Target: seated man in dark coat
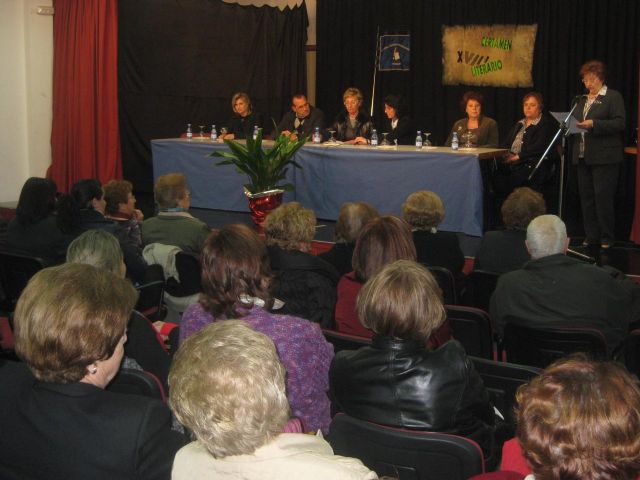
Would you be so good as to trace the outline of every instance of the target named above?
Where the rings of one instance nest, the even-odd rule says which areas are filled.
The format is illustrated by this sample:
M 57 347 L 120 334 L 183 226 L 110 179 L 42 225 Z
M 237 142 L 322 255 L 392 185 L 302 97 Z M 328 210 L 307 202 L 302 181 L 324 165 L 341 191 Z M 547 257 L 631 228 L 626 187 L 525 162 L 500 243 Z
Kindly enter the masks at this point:
M 324 115 L 321 110 L 310 105 L 305 94 L 299 93 L 292 96 L 292 100 L 291 111 L 285 113 L 279 124 L 277 125 L 276 130 L 279 134 L 290 136 L 293 141 L 299 138 L 309 137 L 310 141 L 315 128 L 320 128 L 320 132 L 324 137 Z
M 629 322 L 637 318 L 640 312 L 640 287 L 628 281 L 620 281 L 612 277 L 610 272 L 602 268 L 565 256 L 569 242 L 565 225 L 560 218 L 554 215 L 542 215 L 531 221 L 527 229 L 526 244 L 532 259 L 521 269 L 501 275 L 491 301 L 490 312 L 501 334 L 506 322 L 533 328 L 544 328 L 570 326 L 590 327 L 600 330 L 606 338 L 609 353 L 613 352 L 625 339 Z

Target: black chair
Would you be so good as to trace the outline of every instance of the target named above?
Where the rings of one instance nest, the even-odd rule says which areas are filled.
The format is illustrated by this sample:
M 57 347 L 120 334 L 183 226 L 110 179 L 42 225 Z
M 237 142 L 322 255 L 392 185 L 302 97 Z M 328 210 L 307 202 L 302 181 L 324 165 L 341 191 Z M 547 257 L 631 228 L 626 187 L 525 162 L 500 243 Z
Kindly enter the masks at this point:
M 13 252 L 4 251 L 0 251 L 0 284 L 5 297 L 0 307 L 4 311 L 11 312 L 15 310 L 15 305 L 22 291 L 33 275 L 47 266 L 46 262 L 41 258 Z
M 490 299 L 496 287 L 500 274 L 498 273 L 481 270 L 473 270 L 468 277 L 465 304 L 471 306 L 481 309 L 489 313 Z
M 167 281 L 166 289 L 169 294 L 176 297 L 187 297 L 202 292 L 201 281 L 201 266 L 199 260 L 194 256 L 185 252 L 178 252 L 175 256 L 175 264 L 179 278 L 179 282 L 172 278 Z
M 379 476 L 388 475 L 401 480 L 425 480 L 430 479 L 465 480 L 474 475 L 484 473 L 483 454 L 478 444 L 466 438 L 454 435 L 438 433 L 406 430 L 384 426 L 356 419 L 344 414 L 338 414 L 332 419 L 328 439 L 335 453 L 340 455 L 358 458 L 369 468 L 375 471 Z
M 153 321 L 162 319 L 165 284 L 164 280 L 156 280 L 137 286 L 136 289 L 139 293 L 139 297 L 135 309 Z
M 367 346 L 371 344 L 371 339 L 363 337 L 347 334 L 328 329 L 322 329 L 323 333 L 326 340 L 334 346 L 334 352 L 336 353 L 342 350 L 356 350 L 364 346 Z
M 107 387 L 106 390 L 117 393 L 134 394 L 152 398 L 166 402 L 166 395 L 163 386 L 157 377 L 151 373 L 146 371 L 126 368 L 121 368 L 118 373 Z
M 426 266 L 432 275 L 433 275 L 441 289 L 443 294 L 443 300 L 445 304 L 450 304 L 454 305 L 458 303 L 457 294 L 457 287 L 455 278 L 451 271 L 444 267 L 436 266 Z
M 508 362 L 544 368 L 555 361 L 572 353 L 583 352 L 595 359 L 606 359 L 608 356 L 606 340 L 602 332 L 594 328 L 568 326 L 560 328 L 531 328 L 507 323 L 504 330 L 503 346 L 506 351 Z
M 494 359 L 493 338 L 493 331 L 491 321 L 489 315 L 484 311 L 477 308 L 453 305 L 445 305 L 447 316 L 453 337 L 463 345 L 468 355 L 489 359 Z
M 483 382 L 489 393 L 493 404 L 501 413 L 505 420 L 505 426 L 500 434 L 501 438 L 496 440 L 506 440 L 514 436 L 516 424 L 513 409 L 515 402 L 515 394 L 519 386 L 528 382 L 539 374 L 542 370 L 538 368 L 510 363 L 491 360 L 475 357 L 469 357 L 473 362 L 475 368 L 482 378 Z

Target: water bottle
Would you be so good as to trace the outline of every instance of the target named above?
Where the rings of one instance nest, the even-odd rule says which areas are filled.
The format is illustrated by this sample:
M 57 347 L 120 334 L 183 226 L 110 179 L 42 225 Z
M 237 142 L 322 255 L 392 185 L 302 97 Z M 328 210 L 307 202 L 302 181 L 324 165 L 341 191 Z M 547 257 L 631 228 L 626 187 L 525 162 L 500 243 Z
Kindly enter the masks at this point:
M 186 137 L 188 141 L 192 140 L 193 136 L 191 125 L 190 123 L 188 125 L 187 123 Z
M 256 125 L 254 126 L 253 135 L 253 140 L 256 140 L 258 135 L 259 129 L 258 125 Z
M 373 129 L 372 132 L 370 142 L 371 146 L 375 146 L 374 147 L 378 146 L 378 137 L 376 129 Z
M 215 125 L 212 125 L 210 138 L 211 140 L 211 142 L 216 142 L 218 137 L 217 131 Z
M 315 144 L 320 144 L 322 140 L 320 129 L 319 127 L 315 127 L 315 129 L 312 138 L 312 142 Z
M 454 150 L 458 150 L 459 146 L 459 141 L 458 137 L 457 132 L 453 132 L 452 140 L 451 144 L 451 148 Z
M 415 144 L 416 150 L 421 150 L 423 147 L 423 140 L 422 133 L 421 131 L 417 131 L 417 135 L 415 140 Z

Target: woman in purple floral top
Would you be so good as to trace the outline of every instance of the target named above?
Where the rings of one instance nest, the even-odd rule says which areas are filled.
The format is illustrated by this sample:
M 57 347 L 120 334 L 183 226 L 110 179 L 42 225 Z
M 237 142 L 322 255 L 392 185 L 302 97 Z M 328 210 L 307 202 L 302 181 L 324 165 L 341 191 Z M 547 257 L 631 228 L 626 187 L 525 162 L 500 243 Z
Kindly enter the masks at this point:
M 299 317 L 269 313 L 274 301 L 268 293 L 270 274 L 269 261 L 266 248 L 261 239 L 247 226 L 237 224 L 227 226 L 209 235 L 202 252 L 202 292 L 199 303 L 193 305 L 184 312 L 180 329 L 180 342 L 212 322 L 219 320 L 241 318 L 255 329 L 271 338 L 287 371 L 287 392 L 292 414 L 302 420 L 305 431 L 321 430 L 326 433 L 330 422 L 330 403 L 327 395 L 328 387 L 328 372 L 333 356 L 333 348 L 325 339 L 318 325 Z

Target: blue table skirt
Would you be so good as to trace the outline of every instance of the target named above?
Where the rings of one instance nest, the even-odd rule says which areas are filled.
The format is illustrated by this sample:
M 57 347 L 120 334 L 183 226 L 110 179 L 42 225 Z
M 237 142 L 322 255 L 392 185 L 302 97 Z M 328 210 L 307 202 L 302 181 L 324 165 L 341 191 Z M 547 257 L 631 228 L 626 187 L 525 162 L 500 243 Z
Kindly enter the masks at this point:
M 319 219 L 336 220 L 341 204 L 350 201 L 368 201 L 382 213 L 401 215 L 401 205 L 409 194 L 418 190 L 433 190 L 443 199 L 446 213 L 440 229 L 480 236 L 482 232 L 483 188 L 477 152 L 452 152 L 444 148 L 417 151 L 411 147 L 402 147 L 398 150 L 384 150 L 367 147 L 333 147 L 309 145 L 302 148 L 295 157 L 302 168 L 288 171 L 288 180 L 295 185 L 295 191 L 285 194 L 285 201 L 299 201 L 303 206 L 313 209 Z M 171 172 L 181 172 L 186 175 L 191 193 L 191 203 L 194 207 L 235 211 L 248 211 L 248 204 L 242 188 L 247 179 L 232 166 L 214 166 L 221 158 L 208 156 L 212 151 L 227 149 L 223 144 L 175 139 L 164 139 L 151 141 L 153 159 L 154 179 Z

